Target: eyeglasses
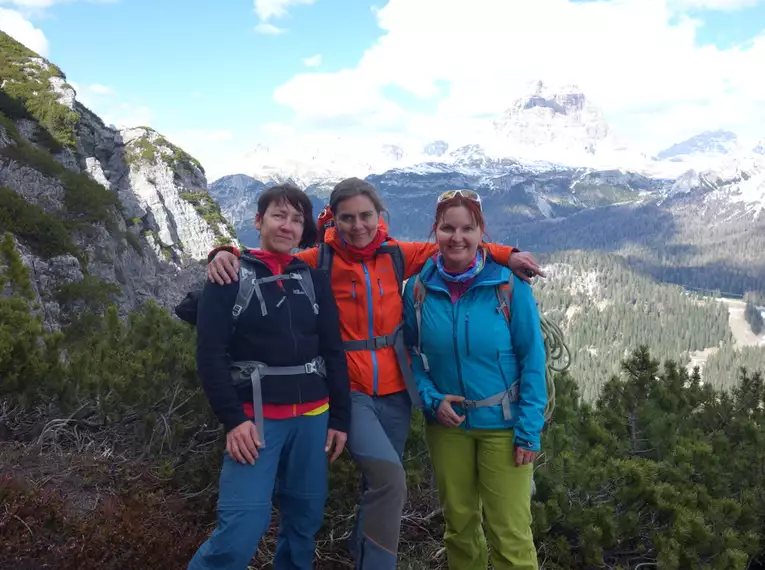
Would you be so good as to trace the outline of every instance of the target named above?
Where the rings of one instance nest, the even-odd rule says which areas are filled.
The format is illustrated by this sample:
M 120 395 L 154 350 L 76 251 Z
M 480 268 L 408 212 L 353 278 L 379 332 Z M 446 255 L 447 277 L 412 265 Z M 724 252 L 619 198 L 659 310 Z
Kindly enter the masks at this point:
M 459 195 L 467 199 L 476 202 L 482 208 L 482 203 L 480 195 L 476 192 L 472 190 L 464 189 L 457 189 L 455 190 L 449 190 L 444 192 L 438 196 L 437 200 L 437 204 L 450 199 L 454 198 Z

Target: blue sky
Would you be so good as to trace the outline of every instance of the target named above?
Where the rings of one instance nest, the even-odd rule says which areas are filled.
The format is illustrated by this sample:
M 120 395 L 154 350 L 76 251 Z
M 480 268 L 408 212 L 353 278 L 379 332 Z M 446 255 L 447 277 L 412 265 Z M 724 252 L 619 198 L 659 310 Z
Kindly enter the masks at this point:
M 107 120 L 121 125 L 148 123 L 198 156 L 215 178 L 234 166 L 226 161 L 260 144 L 288 144 L 296 136 L 417 138 L 473 137 L 474 125 L 502 111 L 531 79 L 576 83 L 603 108 L 610 123 L 627 139 L 642 147 L 661 147 L 706 128 L 750 129 L 749 137 L 765 136 L 765 87 L 758 87 L 765 51 L 765 3 L 754 0 L 608 0 L 580 2 L 565 0 L 365 0 L 0 0 L 0 28 L 40 51 L 62 68 L 78 89 L 78 98 Z

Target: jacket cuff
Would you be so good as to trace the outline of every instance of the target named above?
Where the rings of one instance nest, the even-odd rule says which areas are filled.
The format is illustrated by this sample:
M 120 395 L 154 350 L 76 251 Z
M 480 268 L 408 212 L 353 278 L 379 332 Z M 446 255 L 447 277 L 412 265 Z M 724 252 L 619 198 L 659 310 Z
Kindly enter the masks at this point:
M 225 434 L 227 434 L 232 430 L 243 423 L 247 421 L 251 421 L 244 412 L 243 409 L 239 415 L 232 414 L 228 415 L 224 418 L 220 418 L 220 422 L 224 427 Z M 255 426 L 260 430 L 262 426 Z
M 217 254 L 218 252 L 223 251 L 227 251 L 230 253 L 234 254 L 237 258 L 240 257 L 240 253 L 239 249 L 235 246 L 231 245 L 224 245 L 222 246 L 218 246 L 209 252 L 207 260 L 209 264 Z
M 342 432 L 347 434 L 349 429 L 349 419 L 344 415 L 340 416 L 332 414 L 330 410 L 330 416 L 328 422 L 328 429 L 332 429 L 337 431 Z
M 530 441 L 516 435 L 514 438 L 514 444 L 519 447 L 525 449 L 533 451 L 540 451 L 541 447 L 538 443 L 534 443 Z

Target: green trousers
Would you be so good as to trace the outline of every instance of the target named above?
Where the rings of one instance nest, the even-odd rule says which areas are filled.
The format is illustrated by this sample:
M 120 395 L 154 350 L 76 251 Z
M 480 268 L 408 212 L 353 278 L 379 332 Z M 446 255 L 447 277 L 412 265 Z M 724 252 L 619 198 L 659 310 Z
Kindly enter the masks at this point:
M 531 496 L 532 464 L 516 467 L 513 455 L 513 430 L 472 430 L 468 432 L 461 428 L 450 428 L 428 423 L 425 432 L 445 520 L 445 545 L 450 570 L 486 570 L 488 566 L 487 538 L 491 551 L 494 570 L 538 570 L 538 563 L 531 528 Z M 485 521 L 486 537 L 481 527 Z

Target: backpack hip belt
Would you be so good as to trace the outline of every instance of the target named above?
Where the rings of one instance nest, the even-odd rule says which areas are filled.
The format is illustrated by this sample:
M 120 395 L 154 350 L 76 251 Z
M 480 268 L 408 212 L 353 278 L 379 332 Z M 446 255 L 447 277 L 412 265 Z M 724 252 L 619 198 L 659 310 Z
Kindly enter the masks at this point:
M 406 388 L 412 401 L 412 404 L 419 407 L 421 403 L 415 379 L 414 378 L 404 342 L 403 332 L 404 322 L 398 324 L 391 334 L 372 337 L 367 339 L 348 341 L 344 341 L 344 347 L 346 351 L 378 350 L 384 348 L 393 347 L 401 371 L 405 382 Z
M 459 403 L 466 408 L 474 409 L 486 407 L 491 407 L 502 404 L 503 416 L 505 420 L 512 420 L 512 412 L 510 406 L 511 403 L 516 403 L 520 401 L 520 391 L 519 382 L 515 381 L 510 388 L 494 395 L 480 400 L 465 400 Z
M 233 383 L 235 387 L 241 387 L 249 383 L 252 387 L 254 417 L 256 426 L 260 429 L 259 435 L 264 448 L 265 443 L 263 407 L 261 379 L 266 376 L 283 376 L 314 373 L 326 378 L 326 367 L 323 358 L 319 356 L 304 364 L 291 366 L 269 366 L 259 361 L 238 361 L 231 363 L 230 370 Z

